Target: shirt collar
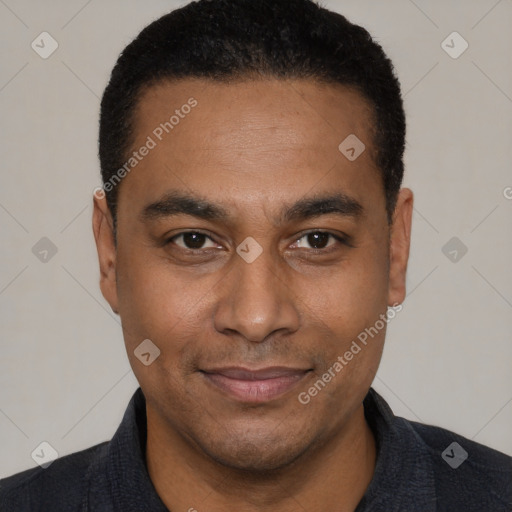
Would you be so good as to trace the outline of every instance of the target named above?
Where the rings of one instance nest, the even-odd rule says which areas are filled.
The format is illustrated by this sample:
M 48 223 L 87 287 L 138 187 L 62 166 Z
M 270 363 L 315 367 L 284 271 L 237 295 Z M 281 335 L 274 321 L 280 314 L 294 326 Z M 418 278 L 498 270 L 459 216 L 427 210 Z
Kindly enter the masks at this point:
M 375 510 L 385 510 L 389 512 L 407 511 L 436 512 L 436 495 L 434 471 L 429 450 L 407 420 L 395 416 L 388 403 L 371 387 L 364 401 L 365 417 L 375 436 L 377 447 L 377 460 L 373 478 L 355 512 L 363 512 Z
M 89 496 L 83 510 L 105 510 L 119 512 L 169 512 L 156 492 L 149 475 L 145 459 L 145 455 L 147 432 L 145 398 L 140 386 L 133 395 L 127 408 L 122 421 L 112 440 L 108 443 L 106 456 L 99 461 L 100 467 L 91 468 L 91 480 Z M 106 496 L 110 497 L 107 504 Z

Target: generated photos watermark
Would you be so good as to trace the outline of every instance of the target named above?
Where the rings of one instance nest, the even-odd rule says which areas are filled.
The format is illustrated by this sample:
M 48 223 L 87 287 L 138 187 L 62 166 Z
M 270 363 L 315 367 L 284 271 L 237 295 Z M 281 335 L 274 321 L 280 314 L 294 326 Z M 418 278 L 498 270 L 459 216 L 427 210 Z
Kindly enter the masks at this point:
M 342 355 L 338 356 L 336 360 L 308 390 L 299 393 L 298 400 L 302 405 L 306 405 L 336 377 L 363 348 L 367 345 L 369 337 L 373 339 L 387 324 L 390 320 L 394 319 L 403 308 L 402 304 L 396 304 L 387 309 L 387 314 L 381 314 L 373 325 L 364 329 L 351 344 L 348 350 Z
M 132 152 L 132 154 L 126 161 L 103 185 L 103 187 L 97 187 L 94 191 L 94 195 L 99 199 L 103 199 L 107 193 L 112 191 L 121 181 L 130 172 L 163 140 L 167 134 L 171 133 L 174 128 L 199 104 L 195 98 L 191 97 L 180 108 L 175 110 L 174 114 L 166 121 L 159 124 L 146 139 L 145 143 L 137 150 Z

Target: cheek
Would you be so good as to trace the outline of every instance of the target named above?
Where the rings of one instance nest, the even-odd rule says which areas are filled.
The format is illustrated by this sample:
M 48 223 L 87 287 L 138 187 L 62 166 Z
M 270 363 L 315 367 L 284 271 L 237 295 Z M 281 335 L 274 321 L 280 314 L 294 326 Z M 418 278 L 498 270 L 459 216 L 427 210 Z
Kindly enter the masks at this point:
M 349 258 L 315 281 L 314 287 L 311 283 L 303 283 L 305 288 L 301 294 L 310 297 L 310 308 L 318 319 L 338 333 L 343 334 L 342 338 L 356 336 L 363 329 L 374 323 L 379 316 L 387 310 L 388 275 L 386 255 L 384 251 L 373 251 L 358 249 L 358 253 Z
M 118 260 L 117 286 L 119 299 L 119 312 L 123 321 L 123 328 L 127 345 L 132 346 L 147 338 L 151 339 L 160 346 L 175 351 L 180 349 L 179 340 L 186 337 L 186 332 L 193 331 L 201 321 L 208 284 L 193 285 L 187 281 L 186 275 L 170 269 L 163 260 L 145 257 L 142 251 L 140 257 L 132 254 L 125 255 L 121 254 Z M 173 344 L 166 343 L 169 339 L 173 339 Z
M 387 255 L 385 250 L 379 249 L 375 245 L 371 248 L 360 248 L 327 276 L 316 283 L 314 288 L 309 288 L 310 298 L 309 309 L 311 313 L 311 323 L 317 323 L 315 331 L 324 330 L 324 335 L 320 335 L 325 367 L 320 368 L 320 378 L 325 371 L 337 375 L 326 388 L 325 403 L 337 402 L 339 393 L 351 395 L 365 389 L 370 385 L 375 375 L 381 358 L 387 323 L 382 319 L 387 311 Z M 337 360 L 339 364 L 334 367 Z
M 189 371 L 191 356 L 197 348 L 197 333 L 201 331 L 198 325 L 202 323 L 202 304 L 200 290 L 186 286 L 182 276 L 170 271 L 162 262 L 146 258 L 141 262 L 132 255 L 126 258 L 121 257 L 118 267 L 118 284 L 119 310 L 122 320 L 122 329 L 128 357 L 135 376 L 145 391 L 151 396 L 151 390 L 157 391 L 162 401 L 184 409 L 179 397 L 186 396 L 185 378 Z M 148 338 L 159 351 L 158 356 L 146 366 L 136 355 L 143 353 L 138 347 Z M 151 344 L 151 350 L 155 350 Z

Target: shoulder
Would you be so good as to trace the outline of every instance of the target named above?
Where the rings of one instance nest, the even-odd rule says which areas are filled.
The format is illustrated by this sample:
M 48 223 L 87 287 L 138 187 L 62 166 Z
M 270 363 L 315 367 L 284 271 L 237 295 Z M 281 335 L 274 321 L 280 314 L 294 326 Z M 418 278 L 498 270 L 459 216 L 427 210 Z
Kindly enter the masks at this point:
M 443 428 L 406 420 L 402 418 L 395 418 L 400 429 L 409 431 L 411 435 L 415 437 L 420 450 L 429 454 L 435 483 L 437 500 L 442 509 L 448 510 L 452 507 L 465 505 L 467 510 L 488 510 L 510 512 L 512 508 L 512 457 Z
M 0 509 L 20 512 L 29 511 L 33 512 L 51 510 L 55 512 L 67 510 L 74 510 L 79 508 L 87 492 L 89 467 L 105 457 L 109 442 L 104 442 L 83 450 L 57 459 L 45 468 L 40 467 L 29 469 L 0 480 Z

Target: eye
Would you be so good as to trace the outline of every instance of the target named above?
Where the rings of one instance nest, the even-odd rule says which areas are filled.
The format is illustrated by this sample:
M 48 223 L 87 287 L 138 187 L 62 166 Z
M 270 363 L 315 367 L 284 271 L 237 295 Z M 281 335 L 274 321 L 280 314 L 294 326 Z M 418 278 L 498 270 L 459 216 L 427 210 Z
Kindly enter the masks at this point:
M 338 242 L 345 243 L 345 241 L 343 237 L 332 234 L 332 233 L 320 231 L 314 231 L 304 235 L 296 241 L 296 247 L 303 248 L 318 250 L 326 249 L 334 245 Z
M 171 242 L 184 249 L 195 250 L 216 247 L 217 245 L 210 237 L 205 234 L 198 232 L 184 232 L 174 236 L 168 240 L 168 244 Z M 211 245 L 204 245 L 209 242 Z

